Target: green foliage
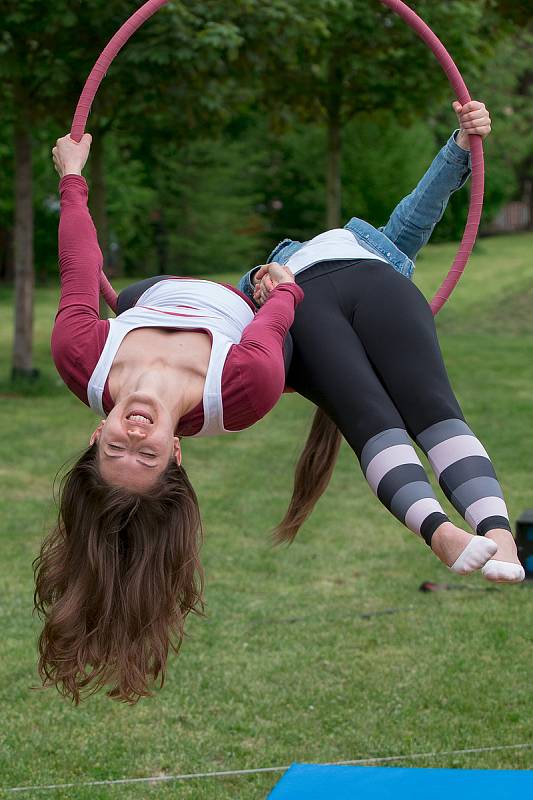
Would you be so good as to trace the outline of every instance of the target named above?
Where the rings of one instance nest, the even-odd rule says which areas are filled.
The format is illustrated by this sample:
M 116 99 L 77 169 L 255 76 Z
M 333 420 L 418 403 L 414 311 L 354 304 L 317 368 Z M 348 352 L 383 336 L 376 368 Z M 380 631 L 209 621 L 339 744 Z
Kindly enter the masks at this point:
M 263 154 L 254 153 L 249 142 L 221 140 L 192 142 L 181 150 L 179 161 L 173 162 L 160 160 L 158 167 L 158 179 L 159 197 L 163 207 L 163 223 L 168 233 L 169 262 L 174 272 L 188 274 L 204 274 L 208 271 L 221 272 L 238 269 L 241 264 L 255 263 L 260 258 L 264 223 L 256 209 L 262 197 L 260 181 L 264 174 Z
M 494 0 L 491 4 L 499 18 L 499 22 L 507 28 L 511 27 L 530 26 L 532 21 L 532 13 L 530 0 Z
M 185 3 L 171 1 L 134 35 L 113 64 L 98 93 L 87 127 L 105 142 L 107 197 L 113 259 L 118 259 L 131 274 L 159 272 L 161 267 L 199 272 L 261 261 L 274 243 L 286 234 L 303 240 L 323 227 L 326 140 L 323 123 L 337 104 L 344 125 L 343 218 L 355 214 L 381 224 L 402 194 L 410 190 L 454 125 L 448 85 L 432 56 L 402 21 L 376 0 L 234 0 L 197 0 Z M 35 0 L 5 0 L 0 41 L 0 96 L 1 100 L 0 165 L 4 182 L 0 200 L 0 242 L 13 226 L 12 157 L 13 124 L 31 124 L 35 146 L 36 269 L 39 279 L 56 270 L 57 180 L 50 163 L 50 147 L 66 131 L 82 84 L 102 45 L 132 11 L 131 0 L 74 0 L 45 5 Z M 419 0 L 414 6 L 440 36 L 460 66 L 472 90 L 493 112 L 495 130 L 486 147 L 488 180 L 485 219 L 490 219 L 504 201 L 521 193 L 532 150 L 528 69 L 529 35 L 512 26 L 527 21 L 523 5 L 491 0 L 453 0 L 445 4 Z M 435 233 L 438 238 L 456 238 L 461 232 L 469 196 L 463 191 L 452 198 L 447 215 Z M 497 37 L 503 37 L 492 62 L 487 58 Z
M 530 25 L 521 31 L 514 30 L 499 42 L 491 59 L 487 61 L 483 75 L 477 80 L 475 96 L 485 102 L 491 114 L 493 131 L 484 144 L 485 170 L 485 187 L 484 206 L 482 223 L 489 223 L 496 215 L 503 205 L 513 199 L 527 199 L 531 194 L 531 175 L 533 171 L 533 73 L 531 67 L 531 53 L 533 45 L 533 33 Z M 468 205 L 468 193 L 459 192 L 452 196 L 446 216 L 435 231 L 434 241 L 442 241 L 459 238 L 464 227 Z M 434 116 L 435 130 L 440 136 L 446 135 L 449 123 L 441 111 Z
M 494 121 L 495 134 L 487 143 L 487 159 L 489 166 L 489 202 L 493 194 L 495 208 L 511 198 L 521 199 L 531 186 L 533 167 L 533 69 L 531 55 L 533 51 L 533 24 L 502 41 L 483 79 L 482 92 L 491 98 L 491 109 Z
M 389 109 L 369 115 L 360 115 L 346 127 L 343 178 L 344 190 L 343 194 L 344 216 L 359 216 L 377 227 L 385 224 L 396 204 L 411 191 L 427 169 L 438 149 L 445 143 L 445 139 L 437 142 L 426 122 L 418 122 L 406 128 Z M 453 114 L 449 113 L 449 133 L 453 126 Z
M 406 127 L 390 110 L 359 115 L 345 126 L 344 156 L 342 174 L 343 192 L 342 223 L 355 215 L 377 226 L 384 225 L 397 202 L 412 190 L 429 165 L 436 152 L 446 142 L 445 136 L 439 141 L 430 128 L 422 122 Z M 268 192 L 266 200 L 269 215 L 272 244 L 286 236 L 299 240 L 307 240 L 322 230 L 325 211 L 325 201 L 323 189 L 325 166 L 325 139 L 323 126 L 298 123 L 284 134 L 268 138 L 270 170 L 264 180 Z M 448 115 L 448 136 L 452 129 L 454 116 L 451 110 Z
M 400 18 L 380 3 L 366 0 L 302 0 L 298 2 L 277 2 L 274 7 L 277 12 L 274 25 L 272 4 L 252 3 L 250 17 L 244 17 L 242 24 L 250 45 L 242 56 L 256 72 L 262 101 L 271 110 L 288 103 L 305 119 L 323 118 L 330 111 L 332 103 L 340 103 L 342 120 L 346 122 L 356 113 L 387 109 L 412 117 L 423 116 L 429 105 L 448 91 L 447 82 L 430 51 Z M 478 74 L 499 30 L 487 21 L 485 0 L 454 0 L 445 4 L 419 0 L 415 9 L 445 42 L 449 50 L 470 76 Z
M 107 207 L 110 230 L 110 257 L 112 262 L 107 269 L 112 273 L 120 264 L 119 274 L 124 271 L 137 275 L 144 275 L 156 274 L 153 252 L 153 233 L 150 222 L 151 216 L 158 203 L 157 191 L 154 186 L 153 171 L 148 164 L 128 153 L 123 141 L 110 136 L 106 153 Z
M 323 190 L 325 165 L 325 144 L 324 129 L 321 125 L 296 122 L 284 132 L 269 136 L 265 134 L 265 142 L 268 154 L 268 169 L 263 178 L 266 193 L 264 209 L 270 220 L 270 241 L 265 256 L 279 240 L 288 237 L 301 241 L 308 239 L 317 234 L 321 228 L 325 212 L 325 198 Z
M 255 78 L 257 95 L 278 130 L 291 125 L 295 114 L 300 120 L 324 123 L 328 132 L 326 149 L 328 156 L 325 172 L 327 176 L 327 219 L 329 224 L 339 224 L 340 196 L 339 163 L 342 151 L 342 126 L 357 115 L 392 111 L 405 126 L 423 118 L 428 119 L 437 103 L 450 95 L 449 84 L 430 51 L 398 16 L 378 2 L 363 0 L 304 0 L 290 4 L 279 1 L 274 5 L 278 13 L 274 26 L 270 5 L 251 3 L 252 14 L 243 18 L 243 27 L 252 46 L 242 53 L 242 58 Z M 458 63 L 466 68 L 465 73 L 468 79 L 478 76 L 495 41 L 502 35 L 486 0 L 454 0 L 445 4 L 421 1 L 416 4 L 416 11 L 444 41 Z

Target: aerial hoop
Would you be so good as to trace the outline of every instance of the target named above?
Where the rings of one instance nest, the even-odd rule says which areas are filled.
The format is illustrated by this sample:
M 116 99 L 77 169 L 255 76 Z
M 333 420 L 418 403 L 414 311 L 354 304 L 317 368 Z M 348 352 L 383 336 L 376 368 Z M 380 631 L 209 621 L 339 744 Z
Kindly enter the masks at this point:
M 447 275 L 441 284 L 431 302 L 432 313 L 437 314 L 451 294 L 463 272 L 474 245 L 479 225 L 483 205 L 484 171 L 483 151 L 481 136 L 470 135 L 472 178 L 470 203 L 465 230 L 455 258 Z M 88 77 L 77 105 L 71 128 L 71 137 L 79 142 L 84 132 L 90 109 L 98 88 L 110 65 L 118 53 L 137 29 L 169 0 L 147 0 L 121 27 L 108 43 L 96 62 Z M 378 0 L 403 19 L 432 51 L 447 77 L 459 102 L 464 105 L 471 99 L 465 83 L 458 69 L 443 44 L 422 19 L 408 6 L 400 0 Z M 109 306 L 116 312 L 117 295 L 102 271 L 100 285 L 101 291 Z
M 70 135 L 75 141 L 79 142 L 84 134 L 88 116 L 96 93 L 110 65 L 121 49 L 141 25 L 146 21 L 161 7 L 166 4 L 169 0 L 150 0 L 138 9 L 119 29 L 106 46 L 97 60 L 87 79 L 79 99 L 72 122 Z M 116 313 L 118 296 L 102 270 L 100 278 L 100 291 L 110 308 Z

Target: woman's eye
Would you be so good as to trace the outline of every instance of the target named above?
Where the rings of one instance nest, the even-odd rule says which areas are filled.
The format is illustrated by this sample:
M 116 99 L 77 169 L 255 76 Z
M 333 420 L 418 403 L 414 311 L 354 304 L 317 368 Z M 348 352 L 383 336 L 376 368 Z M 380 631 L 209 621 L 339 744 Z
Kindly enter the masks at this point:
M 150 458 L 154 458 L 157 456 L 153 453 L 151 453 L 140 451 L 140 454 L 146 457 Z
M 123 447 L 117 445 L 111 444 L 110 445 L 110 449 L 118 451 L 122 451 L 123 449 Z

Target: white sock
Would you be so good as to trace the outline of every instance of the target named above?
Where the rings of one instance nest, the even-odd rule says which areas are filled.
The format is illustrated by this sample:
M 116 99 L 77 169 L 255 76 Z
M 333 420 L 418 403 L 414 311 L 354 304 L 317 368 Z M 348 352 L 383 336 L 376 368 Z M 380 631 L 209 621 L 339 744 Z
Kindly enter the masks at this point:
M 482 567 L 482 574 L 487 580 L 495 582 L 518 583 L 524 580 L 525 576 L 524 568 L 518 564 L 491 559 Z
M 497 546 L 495 542 L 482 536 L 474 536 L 453 564 L 449 568 L 454 572 L 461 575 L 469 574 L 482 567 L 497 553 Z

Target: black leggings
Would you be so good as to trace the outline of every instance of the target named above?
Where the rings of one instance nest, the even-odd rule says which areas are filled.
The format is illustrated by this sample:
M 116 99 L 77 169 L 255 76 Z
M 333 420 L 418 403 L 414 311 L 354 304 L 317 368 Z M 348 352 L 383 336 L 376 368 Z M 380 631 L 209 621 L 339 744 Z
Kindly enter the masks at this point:
M 288 377 L 288 385 L 326 411 L 355 452 L 372 490 L 395 516 L 429 543 L 436 528 L 448 519 L 436 499 L 410 439 L 416 440 L 427 456 L 445 494 L 476 532 L 482 534 L 494 528 L 510 528 L 503 495 L 488 455 L 467 424 L 449 382 L 439 346 L 431 310 L 417 286 L 386 263 L 375 260 L 322 262 L 300 273 L 296 278 L 306 295 L 297 309 L 291 332 L 295 349 Z

